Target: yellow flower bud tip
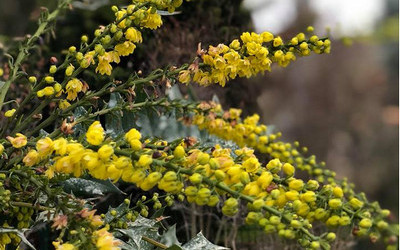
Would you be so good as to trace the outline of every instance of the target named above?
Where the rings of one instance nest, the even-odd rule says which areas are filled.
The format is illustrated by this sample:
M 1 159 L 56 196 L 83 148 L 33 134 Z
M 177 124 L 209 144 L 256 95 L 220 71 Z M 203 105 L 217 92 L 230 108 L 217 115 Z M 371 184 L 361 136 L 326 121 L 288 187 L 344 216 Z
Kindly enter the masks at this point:
M 51 67 L 50 65 L 49 73 L 53 74 L 56 73 L 57 69 L 58 68 L 54 65 L 52 65 Z
M 369 219 L 365 218 L 361 220 L 359 224 L 360 227 L 368 229 L 369 228 L 372 226 L 372 221 Z
M 103 32 L 99 29 L 96 29 L 94 33 L 95 38 L 96 37 L 99 37 L 102 33 Z
M 258 200 L 254 200 L 252 204 L 254 209 L 257 211 L 261 210 L 261 208 L 262 208 L 264 204 L 264 200 L 262 199 L 256 199 Z
M 331 242 L 335 240 L 336 238 L 336 234 L 332 232 L 330 232 L 326 235 L 326 239 Z
M 34 76 L 30 76 L 28 79 L 30 83 L 36 83 L 37 82 L 37 78 Z
M 46 76 L 45 78 L 45 82 L 49 84 L 54 82 L 54 77 L 50 76 Z
M 0 68 L 0 77 L 3 76 L 4 72 L 3 68 Z
M 283 172 L 288 176 L 293 176 L 295 172 L 295 170 L 294 166 L 288 163 L 285 163 L 282 167 Z
M 16 109 L 13 109 L 6 111 L 4 115 L 6 116 L 4 117 L 12 117 L 16 111 Z
M 314 27 L 312 26 L 308 26 L 306 30 L 308 31 L 306 32 L 310 32 L 310 33 L 314 31 Z
M 112 11 L 114 12 L 118 12 L 119 8 L 117 6 L 113 5 L 111 8 Z
M 189 177 L 190 182 L 196 185 L 196 184 L 200 184 L 202 181 L 202 175 L 198 173 L 195 173 Z
M 87 43 L 88 41 L 88 36 L 84 35 L 81 37 L 81 42 L 83 43 Z
M 313 241 L 313 243 L 312 241 L 310 245 L 311 249 L 320 249 L 320 245 L 321 246 L 319 242 L 317 241 Z
M 283 42 L 280 36 L 279 36 L 274 39 L 273 40 L 273 46 L 276 47 L 277 47 L 283 44 Z
M 311 36 L 309 40 L 311 41 L 309 42 L 315 43 L 319 40 L 318 36 L 314 35 L 312 36 Z
M 343 202 L 339 199 L 336 198 L 334 199 L 329 200 L 328 205 L 329 203 L 329 205 L 332 209 L 336 209 L 340 207 L 341 207 L 342 203 Z
M 0 145 L 0 155 L 3 154 L 4 150 L 4 147 L 1 143 Z M 1 179 L 2 179 L 1 176 L 5 175 L 3 174 L 1 174 L 0 178 Z
M 76 47 L 74 46 L 70 46 L 72 47 L 69 47 L 68 51 L 71 53 L 75 53 L 76 51 Z

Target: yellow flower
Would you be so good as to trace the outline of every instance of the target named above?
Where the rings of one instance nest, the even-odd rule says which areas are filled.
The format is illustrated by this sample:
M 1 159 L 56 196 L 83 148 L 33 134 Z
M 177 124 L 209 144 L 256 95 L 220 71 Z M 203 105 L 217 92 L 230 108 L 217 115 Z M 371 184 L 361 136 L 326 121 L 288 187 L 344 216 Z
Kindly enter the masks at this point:
M 66 86 L 66 90 L 68 94 L 67 99 L 71 101 L 71 100 L 75 100 L 77 98 L 77 94 L 82 91 L 83 86 L 82 82 L 78 79 L 76 78 L 69 80 Z
M 72 244 L 68 243 L 60 244 L 60 242 L 56 241 L 55 241 L 52 243 L 56 250 L 72 250 L 79 249 L 77 248 Z
M 112 146 L 108 145 L 103 145 L 98 151 L 98 153 L 99 157 L 103 160 L 107 160 L 114 154 L 114 150 Z
M 18 133 L 17 132 L 16 137 L 7 136 L 7 138 L 10 142 L 14 148 L 20 148 L 26 145 L 27 144 L 27 140 L 26 136 L 20 133 Z
M 12 117 L 14 114 L 16 110 L 17 109 L 12 109 L 5 112 L 5 117 Z
M 4 147 L 1 143 L 0 146 L 0 156 L 4 151 Z
M 67 145 L 68 143 L 66 139 L 61 137 L 55 140 L 53 146 L 56 153 L 57 154 L 62 156 L 66 154 L 67 150 Z
M 152 162 L 153 161 L 151 156 L 147 155 L 141 155 L 137 163 L 137 166 L 140 167 L 145 168 L 149 167 Z
M 104 130 L 99 121 L 95 121 L 90 125 L 86 134 L 86 139 L 91 145 L 95 145 L 95 146 L 99 145 L 103 142 L 104 138 Z
M 38 152 L 40 157 L 46 157 L 53 153 L 53 149 L 54 151 L 53 145 L 54 145 L 53 141 L 49 137 L 45 137 L 45 138 L 38 140 L 38 142 L 36 144 L 36 148 Z
M 30 167 L 36 164 L 39 160 L 39 153 L 35 150 L 30 150 L 27 155 L 23 158 L 23 161 L 26 166 Z
M 151 13 L 151 9 L 149 9 L 146 14 L 147 14 L 146 18 L 143 20 L 141 24 L 145 27 L 151 29 L 156 29 L 162 25 L 162 20 L 160 15 L 156 13 Z
M 137 129 L 133 128 L 131 129 L 125 134 L 125 138 L 128 142 L 132 140 L 136 140 L 135 139 L 139 140 L 141 139 L 141 135 L 139 131 Z
M 132 27 L 131 27 L 126 30 L 125 35 L 126 39 L 130 40 L 131 42 L 138 43 L 142 43 L 142 37 L 141 32 Z
M 119 44 L 115 46 L 115 50 L 118 54 L 120 56 L 126 56 L 133 53 L 133 52 L 136 47 L 137 46 L 133 43 L 129 41 L 125 41 L 124 43 Z
M 111 61 L 111 57 L 107 54 L 106 53 L 102 56 L 98 56 L 99 61 L 97 66 L 95 70 L 95 71 L 100 73 L 102 75 L 106 74 L 107 75 L 111 75 L 112 69 L 112 67 L 110 63 Z
M 260 164 L 257 158 L 253 157 L 251 158 L 250 158 L 245 161 L 244 160 L 243 166 L 246 170 L 246 172 L 253 173 L 257 171 L 259 169 L 260 165 Z
M 94 232 L 94 236 L 97 237 L 96 246 L 98 250 L 117 250 L 121 248 L 117 247 L 122 243 L 120 241 L 116 240 L 110 232 L 108 232 L 106 228 L 104 228 L 100 230 Z
M 59 108 L 63 110 L 64 110 L 70 106 L 72 105 L 66 100 L 61 100 L 59 103 Z

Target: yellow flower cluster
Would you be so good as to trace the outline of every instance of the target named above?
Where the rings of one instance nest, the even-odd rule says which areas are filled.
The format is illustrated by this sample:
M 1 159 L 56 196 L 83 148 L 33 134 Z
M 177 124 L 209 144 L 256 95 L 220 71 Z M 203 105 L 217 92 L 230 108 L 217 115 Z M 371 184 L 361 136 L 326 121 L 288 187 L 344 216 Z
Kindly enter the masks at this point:
M 74 220 L 83 219 L 83 223 L 87 224 L 89 222 L 85 231 L 89 236 L 92 239 L 83 243 L 78 235 L 80 232 L 73 227 L 69 229 L 69 241 L 62 243 L 63 239 L 59 239 L 53 242 L 53 246 L 58 250 L 74 250 L 81 249 L 89 245 L 90 249 L 115 250 L 120 249 L 121 242 L 119 240 L 115 239 L 113 235 L 108 231 L 109 227 L 107 226 L 100 228 L 104 224 L 99 215 L 94 215 L 96 210 L 89 210 L 86 208 L 74 214 Z M 66 220 L 58 222 L 56 217 L 53 219 L 54 223 L 52 227 L 57 229 L 61 229 L 68 226 L 68 218 L 65 214 L 59 217 L 63 217 Z
M 134 4 L 129 5 L 125 8 L 120 9 L 114 5 L 112 9 L 115 13 L 116 19 L 113 23 L 101 29 L 95 30 L 95 42 L 89 45 L 87 36 L 82 36 L 82 48 L 79 52 L 75 46 L 70 46 L 67 58 L 69 64 L 65 66 L 58 68 L 54 65 L 50 66 L 49 75 L 43 78 L 42 82 L 48 85 L 36 91 L 37 97 L 50 97 L 54 96 L 58 97 L 65 93 L 67 94 L 66 100 L 60 101 L 60 108 L 64 109 L 69 106 L 68 101 L 74 101 L 80 92 L 85 92 L 87 88 L 76 76 L 79 70 L 85 69 L 93 65 L 96 67 L 94 72 L 104 75 L 111 75 L 112 71 L 112 63 L 120 64 L 120 57 L 127 56 L 133 53 L 138 43 L 143 43 L 141 29 L 156 29 L 162 25 L 161 15 L 156 10 L 164 10 L 173 11 L 181 5 L 182 1 L 176 1 L 158 0 L 156 1 L 133 1 Z M 54 74 L 58 71 L 64 69 L 66 78 L 62 83 L 58 83 L 54 78 Z M 28 78 L 31 83 L 36 83 L 36 78 L 32 76 Z M 7 117 L 13 116 L 11 111 L 7 113 Z
M 215 206 L 226 197 L 221 209 L 225 215 L 234 216 L 239 210 L 239 196 L 249 202 L 246 222 L 251 224 L 256 223 L 263 227 L 266 233 L 276 232 L 282 237 L 292 239 L 312 226 L 313 221 L 321 221 L 328 227 L 346 226 L 356 222 L 358 235 L 386 233 L 388 224 L 383 220 L 388 214 L 383 210 L 371 210 L 362 196 L 346 197 L 341 185 L 331 184 L 320 185 L 318 181 L 310 179 L 306 182 L 295 177 L 295 168 L 292 164 L 283 162 L 276 158 L 263 165 L 254 154 L 254 150 L 245 147 L 233 151 L 215 144 L 211 151 L 203 151 L 197 148 L 190 148 L 183 141 L 177 145 L 169 145 L 164 141 L 141 141 L 141 133 L 133 128 L 125 134 L 125 144 L 116 144 L 108 139 L 104 141 L 104 131 L 99 122 L 94 122 L 87 131 L 86 138 L 88 145 L 60 138 L 53 141 L 48 138 L 41 139 L 36 146 L 40 160 L 52 154 L 52 163 L 47 171 L 47 175 L 51 177 L 55 173 L 73 174 L 78 177 L 85 171 L 97 179 L 121 180 L 134 184 L 143 190 L 148 191 L 156 187 L 171 194 L 185 195 L 188 201 L 201 205 Z M 305 236 L 308 240 L 304 245 L 326 244 L 336 237 L 331 233 L 329 237 L 325 236 L 315 241 L 315 237 Z M 258 119 L 252 118 L 243 125 L 243 129 L 254 132 Z M 223 119 L 240 117 L 240 110 L 230 110 Z M 97 244 L 111 246 L 112 240 L 105 236 Z M 253 126 L 252 130 L 245 126 Z M 25 162 L 31 166 L 30 160 Z M 150 145 L 155 145 L 156 149 Z
M 245 32 L 240 36 L 240 40 L 238 39 L 233 40 L 229 45 L 220 44 L 217 46 L 209 46 L 209 50 L 198 52 L 201 59 L 201 64 L 197 61 L 186 70 L 181 71 L 179 75 L 179 82 L 187 84 L 192 81 L 204 86 L 212 84 L 218 84 L 225 87 L 226 82 L 237 77 L 250 77 L 266 71 L 270 71 L 272 62 L 276 62 L 280 66 L 284 67 L 288 66 L 290 62 L 296 60 L 296 56 L 308 56 L 311 50 L 318 54 L 330 52 L 330 41 L 327 39 L 320 39 L 314 35 L 307 39 L 302 32 L 285 44 L 280 36 L 276 37 L 269 32 L 264 32 L 260 34 Z

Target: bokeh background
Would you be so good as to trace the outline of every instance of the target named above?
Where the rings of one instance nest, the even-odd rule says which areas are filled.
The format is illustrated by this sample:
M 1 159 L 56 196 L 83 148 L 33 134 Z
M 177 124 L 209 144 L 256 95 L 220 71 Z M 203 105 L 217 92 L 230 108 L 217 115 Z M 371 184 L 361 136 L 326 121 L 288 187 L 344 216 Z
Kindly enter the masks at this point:
M 371 200 L 378 200 L 382 206 L 391 210 L 397 221 L 399 198 L 399 114 L 398 97 L 399 89 L 398 0 L 392 0 L 247 0 L 243 1 L 211 0 L 199 0 L 196 4 L 188 2 L 179 14 L 165 17 L 165 26 L 160 30 L 145 34 L 145 43 L 135 52 L 135 56 L 127 64 L 128 69 L 147 71 L 170 64 L 178 65 L 187 62 L 195 56 L 198 42 L 202 42 L 203 47 L 235 39 L 242 31 L 253 30 L 258 32 L 271 31 L 287 39 L 304 29 L 309 25 L 315 26 L 316 33 L 321 36 L 329 35 L 333 41 L 331 54 L 300 59 L 287 68 L 273 68 L 272 72 L 252 79 L 239 79 L 231 82 L 228 88 L 213 87 L 205 88 L 191 87 L 197 98 L 209 100 L 215 93 L 224 106 L 242 108 L 246 114 L 259 113 L 266 124 L 273 124 L 276 130 L 282 131 L 284 140 L 291 141 L 298 140 L 320 159 L 326 161 L 329 168 L 334 169 L 339 177 L 346 177 L 356 184 L 356 190 L 365 192 Z M 83 0 L 72 5 L 72 11 L 65 14 L 59 21 L 53 37 L 47 38 L 48 46 L 42 52 L 45 59 L 72 44 L 77 44 L 82 33 L 91 35 L 98 24 L 106 24 L 114 17 L 109 9 L 111 4 L 127 4 L 128 1 L 94 0 Z M 0 48 L 10 41 L 18 42 L 19 38 L 32 31 L 40 12 L 40 6 L 53 7 L 56 1 L 34 0 L 0 0 Z M 360 243 L 358 249 L 365 249 L 364 243 Z M 187 93 L 189 89 L 182 87 L 182 92 Z M 46 67 L 46 61 L 40 64 Z

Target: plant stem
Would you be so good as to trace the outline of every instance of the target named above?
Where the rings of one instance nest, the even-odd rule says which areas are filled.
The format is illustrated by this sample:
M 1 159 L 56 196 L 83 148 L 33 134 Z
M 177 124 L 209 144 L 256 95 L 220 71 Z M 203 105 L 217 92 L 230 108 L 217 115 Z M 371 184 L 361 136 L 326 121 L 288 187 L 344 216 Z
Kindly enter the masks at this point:
M 169 247 L 152 239 L 146 236 L 142 236 L 142 239 L 151 244 L 159 248 L 163 249 L 167 249 Z

